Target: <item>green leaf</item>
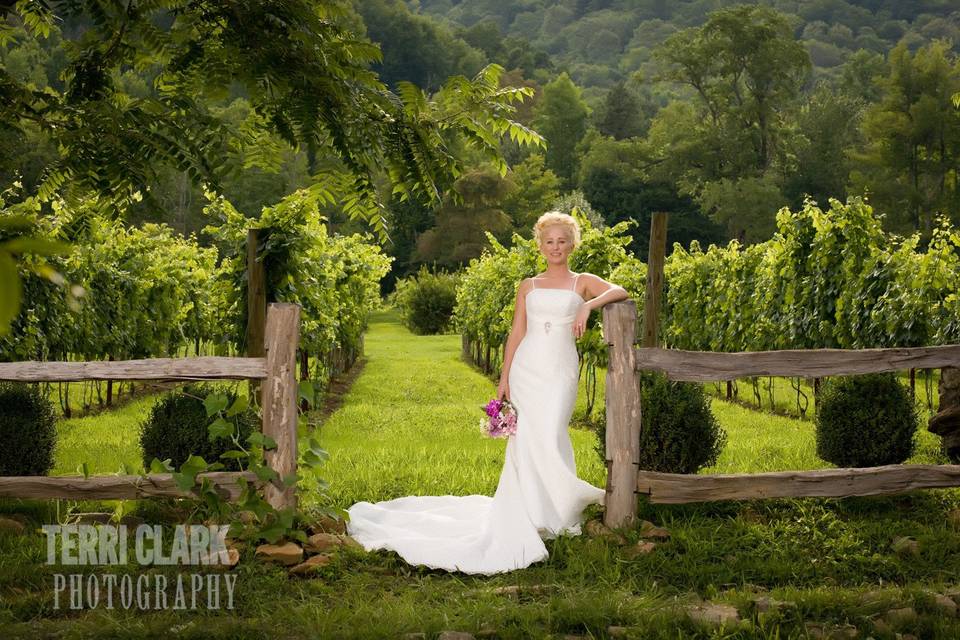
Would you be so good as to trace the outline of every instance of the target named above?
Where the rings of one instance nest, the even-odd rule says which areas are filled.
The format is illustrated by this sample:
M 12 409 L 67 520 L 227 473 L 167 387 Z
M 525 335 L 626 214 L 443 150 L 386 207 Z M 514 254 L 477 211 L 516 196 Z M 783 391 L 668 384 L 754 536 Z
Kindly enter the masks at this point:
M 172 466 L 170 457 L 162 461 L 155 457 L 150 464 L 149 473 L 169 473 L 174 471 L 174 467 Z
M 88 464 L 87 462 L 82 462 L 77 468 L 78 472 L 80 472 L 86 480 L 90 476 Z
M 265 449 L 273 449 L 277 447 L 277 442 L 270 437 L 258 431 L 254 431 L 247 437 L 247 442 L 252 445 L 261 446 Z
M 226 408 L 229 400 L 226 395 L 218 393 L 210 393 L 204 400 L 204 404 L 208 417 L 213 415 Z
M 209 464 L 201 457 L 196 455 L 192 455 L 180 466 L 180 472 L 194 476 L 201 472 L 205 471 Z
M 32 217 L 21 214 L 12 214 L 10 215 L 6 215 L 0 218 L 0 229 L 9 230 L 24 229 L 28 230 L 34 227 L 35 221 Z
M 243 395 L 238 395 L 233 403 L 226 412 L 227 417 L 232 417 L 246 410 L 248 406 L 248 397 Z
M 258 533 L 271 544 L 274 543 L 287 533 L 287 529 L 281 523 L 275 522 L 268 526 L 259 529 Z
M 219 417 L 208 425 L 208 434 L 211 441 L 215 440 L 218 438 L 228 438 L 234 434 L 234 424 L 221 417 Z
M 311 467 L 319 466 L 323 463 L 323 459 L 311 450 L 307 450 L 303 452 L 301 457 L 304 464 Z
M 195 486 L 195 475 L 176 472 L 173 475 L 173 480 L 178 488 L 183 491 L 189 491 Z
M 311 437 L 309 441 L 309 450 L 317 456 L 322 460 L 325 460 L 329 458 L 328 452 L 320 446 L 319 442 L 312 437 Z
M 266 482 L 278 479 L 278 475 L 276 471 L 270 467 L 265 465 L 251 465 L 249 470 L 255 474 L 259 480 Z
M 288 536 L 297 540 L 303 543 L 306 543 L 308 539 L 306 533 L 298 529 L 294 529 L 287 534 Z
M 315 390 L 312 380 L 301 380 L 298 385 L 298 395 L 300 400 L 306 400 L 312 406 L 314 403 Z
M 4 251 L 15 254 L 28 253 L 38 255 L 59 255 L 68 254 L 72 248 L 71 244 L 42 238 L 30 237 L 18 237 L 0 244 L 0 251 Z

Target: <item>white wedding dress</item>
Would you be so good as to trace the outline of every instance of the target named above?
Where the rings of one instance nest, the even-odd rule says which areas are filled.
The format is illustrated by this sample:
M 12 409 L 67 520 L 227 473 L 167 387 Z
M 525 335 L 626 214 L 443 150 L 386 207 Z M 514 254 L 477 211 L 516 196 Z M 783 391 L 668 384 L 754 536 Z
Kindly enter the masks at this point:
M 543 541 L 565 534 L 580 535 L 583 511 L 588 504 L 604 504 L 605 491 L 578 478 L 568 428 L 578 389 L 578 356 L 571 324 L 584 300 L 576 291 L 577 276 L 571 289 L 535 288 L 526 294 L 527 330 L 515 353 L 508 376 L 510 399 L 518 414 L 516 435 L 507 438 L 504 463 L 495 495 L 439 496 L 407 496 L 377 503 L 359 501 L 348 509 L 347 533 L 369 551 L 379 549 L 395 550 L 407 563 L 472 574 L 492 574 L 524 568 L 549 556 Z

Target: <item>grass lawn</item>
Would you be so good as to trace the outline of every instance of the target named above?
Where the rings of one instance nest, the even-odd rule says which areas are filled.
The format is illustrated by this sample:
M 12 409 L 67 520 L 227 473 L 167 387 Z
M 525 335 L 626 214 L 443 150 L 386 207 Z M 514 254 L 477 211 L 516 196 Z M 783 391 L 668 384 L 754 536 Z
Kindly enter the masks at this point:
M 791 379 L 767 376 L 757 376 L 757 391 L 760 397 L 758 402 L 753 386 L 749 380 L 737 380 L 735 400 L 742 405 L 771 412 L 771 398 L 774 413 L 799 417 L 813 418 L 815 403 L 812 385 L 805 380 L 800 380 L 800 393 L 791 386 L 796 383 L 796 379 Z M 939 369 L 932 370 L 916 370 L 915 375 L 915 400 L 925 411 L 932 407 L 935 411 L 939 401 L 938 387 L 939 377 Z M 726 398 L 726 382 L 704 384 L 708 393 L 717 397 Z M 899 379 L 907 388 L 910 384 L 909 372 L 898 372 Z
M 45 565 L 45 537 L 36 531 L 21 536 L 0 531 L 0 637 L 355 638 L 394 638 L 416 631 L 431 639 L 444 629 L 502 638 L 612 637 L 611 625 L 625 628 L 620 638 L 814 638 L 814 624 L 880 639 L 908 632 L 919 638 L 960 638 L 960 621 L 946 614 L 936 595 L 957 586 L 960 569 L 960 490 L 932 490 L 881 498 L 777 500 L 690 505 L 652 505 L 641 500 L 640 516 L 668 529 L 672 537 L 649 553 L 628 557 L 623 548 L 598 538 L 566 536 L 546 542 L 551 557 L 526 569 L 487 578 L 407 566 L 395 553 L 345 550 L 314 579 L 289 578 L 286 570 L 262 564 L 245 555 L 238 567 L 234 608 L 229 610 L 53 609 L 53 574 L 62 572 L 160 574 L 175 580 L 176 567 L 69 567 Z M 477 427 L 481 405 L 494 395 L 495 383 L 460 360 L 460 336 L 414 336 L 401 326 L 392 310 L 372 317 L 363 368 L 338 407 L 317 426 L 320 442 L 331 455 L 322 472 L 332 503 L 344 508 L 359 500 L 377 501 L 405 495 L 493 494 L 501 470 L 505 441 L 482 438 Z M 829 467 L 815 456 L 811 421 L 765 414 L 714 397 L 711 406 L 729 435 L 728 447 L 710 473 Z M 114 473 L 123 462 L 140 467 L 136 431 L 152 400 L 144 397 L 109 414 L 61 422 L 56 473 L 72 474 L 83 460 L 94 473 Z M 4 500 L 0 511 L 27 519 L 31 529 L 64 518 L 68 510 L 102 510 L 116 503 Z M 600 487 L 606 478 L 604 466 L 595 452 L 596 434 L 586 428 L 571 429 L 579 476 Z M 684 607 L 703 600 L 736 606 L 743 621 L 723 629 L 693 622 Z M 149 523 L 177 522 L 168 501 L 142 501 L 128 504 Z M 922 430 L 913 462 L 941 462 L 936 438 Z M 759 614 L 752 601 L 758 594 L 789 603 L 769 613 Z M 916 554 L 899 555 L 891 548 L 895 536 L 916 538 Z M 304 480 L 303 503 L 316 502 L 315 480 Z M 628 543 L 639 541 L 638 532 L 626 530 Z M 582 413 L 585 401 L 582 388 L 576 412 Z M 597 410 L 602 410 L 602 371 Z

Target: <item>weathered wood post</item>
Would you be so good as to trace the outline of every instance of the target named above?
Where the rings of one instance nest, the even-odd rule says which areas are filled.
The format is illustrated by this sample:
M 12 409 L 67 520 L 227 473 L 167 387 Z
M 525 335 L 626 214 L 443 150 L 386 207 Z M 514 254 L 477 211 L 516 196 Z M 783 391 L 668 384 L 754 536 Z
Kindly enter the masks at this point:
M 604 524 L 609 527 L 619 527 L 634 524 L 637 514 L 637 501 L 635 493 L 638 480 L 640 422 L 641 418 L 640 393 L 635 367 L 635 350 L 637 315 L 635 301 L 630 299 L 605 305 L 602 309 L 602 323 L 604 340 L 608 346 L 608 365 L 605 398 L 606 424 L 605 443 L 607 474 L 604 514 Z
M 297 406 L 296 358 L 299 339 L 300 306 L 288 303 L 270 303 L 266 317 L 265 337 L 266 367 L 267 375 L 263 382 L 263 421 L 262 428 L 264 435 L 271 437 L 277 444 L 276 449 L 265 451 L 265 463 L 276 472 L 281 479 L 296 472 L 298 411 Z M 297 501 L 295 486 L 283 487 L 269 483 L 265 485 L 265 499 L 275 508 L 296 507 Z
M 941 371 L 941 376 L 938 387 L 939 399 L 938 412 L 931 417 L 928 422 L 928 431 L 941 436 L 943 450 L 952 459 L 960 458 L 960 367 L 943 367 Z
M 247 293 L 247 305 L 248 309 L 246 337 L 246 356 L 251 357 L 264 357 L 264 340 L 266 309 L 265 270 L 263 262 L 257 259 L 257 249 L 259 238 L 259 229 L 248 229 L 246 252 Z M 260 381 L 251 379 L 249 383 L 249 397 L 252 402 L 256 398 L 260 400 L 263 407 L 263 398 L 259 397 Z
M 639 378 L 635 369 L 635 350 L 637 318 L 636 305 L 632 299 L 604 306 L 603 320 L 604 337 L 609 349 L 609 360 L 606 387 L 606 452 L 608 473 L 604 523 L 611 528 L 634 524 L 637 516 L 636 490 L 638 481 L 639 461 L 639 445 L 642 421 Z M 657 347 L 659 311 L 663 279 L 666 241 L 667 213 L 654 212 L 651 222 L 645 301 L 643 347 Z
M 656 212 L 652 215 L 648 255 L 644 317 L 644 325 L 642 346 L 654 348 L 658 346 L 658 328 L 661 297 L 663 286 L 667 223 L 667 212 Z

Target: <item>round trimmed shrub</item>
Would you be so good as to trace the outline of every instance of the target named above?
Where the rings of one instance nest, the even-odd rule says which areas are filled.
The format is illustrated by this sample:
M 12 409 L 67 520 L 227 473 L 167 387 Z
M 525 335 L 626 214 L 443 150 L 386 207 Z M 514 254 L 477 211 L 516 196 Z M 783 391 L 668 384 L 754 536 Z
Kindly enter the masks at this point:
M 639 469 L 661 472 L 693 474 L 702 468 L 715 464 L 727 441 L 727 435 L 711 412 L 708 398 L 701 384 L 671 381 L 661 372 L 642 372 L 640 376 L 641 392 L 641 424 Z M 605 460 L 605 427 L 601 422 L 597 451 Z
M 819 457 L 840 467 L 863 467 L 902 463 L 913 453 L 918 422 L 918 412 L 905 386 L 900 384 L 892 372 L 828 378 L 821 388 L 816 418 L 816 444 Z
M 56 414 L 53 405 L 40 389 L 39 385 L 5 382 L 0 385 L 0 476 L 45 476 L 54 465 L 54 451 L 57 437 L 56 426 Z
M 222 437 L 211 441 L 207 427 L 215 418 L 207 416 L 203 400 L 209 394 L 215 392 L 225 393 L 231 406 L 237 396 L 236 390 L 231 387 L 202 383 L 186 385 L 162 396 L 154 405 L 147 419 L 140 426 L 140 441 L 143 454 L 144 468 L 148 470 L 153 459 L 171 459 L 171 463 L 176 469 L 192 455 L 201 456 L 207 463 L 222 462 L 227 470 L 240 470 L 239 461 L 232 459 L 219 459 L 221 454 L 236 447 L 231 439 Z M 260 420 L 256 412 L 250 408 L 226 420 L 233 423 L 241 443 L 246 447 L 246 438 L 255 430 L 259 430 Z
M 453 312 L 456 302 L 456 287 L 458 275 L 446 273 L 431 273 L 422 265 L 417 275 L 398 281 L 395 300 L 400 310 L 402 323 L 412 332 L 419 335 L 443 334 L 450 331 Z

